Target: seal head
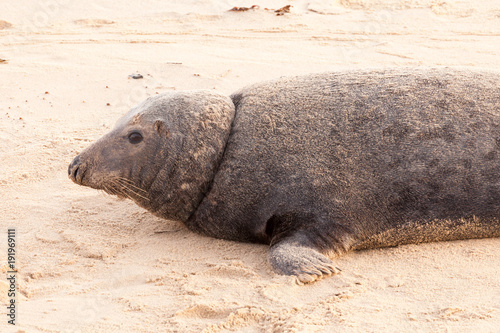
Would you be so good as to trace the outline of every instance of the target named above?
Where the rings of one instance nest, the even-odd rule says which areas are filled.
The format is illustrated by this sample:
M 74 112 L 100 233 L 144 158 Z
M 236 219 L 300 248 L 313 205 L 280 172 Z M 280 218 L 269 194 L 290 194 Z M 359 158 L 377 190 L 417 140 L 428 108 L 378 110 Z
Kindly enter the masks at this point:
M 220 162 L 230 131 L 232 121 L 234 117 L 234 106 L 230 98 L 211 91 L 189 91 L 162 94 L 148 99 L 134 108 L 119 120 L 112 130 L 74 158 L 68 169 L 69 177 L 77 184 L 92 187 L 123 198 L 130 198 L 142 207 L 161 217 L 173 220 L 186 221 L 196 208 L 208 189 Z

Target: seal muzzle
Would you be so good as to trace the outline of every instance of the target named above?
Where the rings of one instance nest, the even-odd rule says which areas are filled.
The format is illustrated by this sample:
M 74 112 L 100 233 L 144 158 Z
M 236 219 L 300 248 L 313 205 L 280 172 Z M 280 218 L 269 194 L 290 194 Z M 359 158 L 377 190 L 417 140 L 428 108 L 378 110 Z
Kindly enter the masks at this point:
M 74 182 L 81 185 L 85 171 L 80 160 L 80 155 L 77 155 L 70 164 L 68 168 L 68 177 Z

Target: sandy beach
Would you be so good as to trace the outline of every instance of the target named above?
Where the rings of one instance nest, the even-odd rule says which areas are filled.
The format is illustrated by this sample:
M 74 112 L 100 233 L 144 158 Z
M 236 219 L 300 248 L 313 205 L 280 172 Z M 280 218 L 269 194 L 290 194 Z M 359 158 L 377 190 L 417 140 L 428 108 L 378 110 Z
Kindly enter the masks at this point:
M 441 66 L 500 69 L 500 2 L 493 0 L 477 1 L 398 0 L 276 1 L 164 1 L 150 0 L 122 2 L 94 0 L 89 3 L 66 0 L 29 1 L 0 4 L 0 94 L 0 265 L 3 277 L 7 275 L 7 228 L 16 229 L 16 326 L 8 325 L 9 284 L 6 278 L 0 279 L 0 332 L 432 332 L 498 332 L 500 328 L 500 238 L 423 244 L 348 253 L 335 261 L 343 272 L 310 285 L 298 286 L 290 277 L 275 275 L 267 261 L 267 246 L 219 240 L 197 235 L 179 223 L 158 218 L 130 202 L 72 183 L 67 176 L 68 163 L 83 149 L 111 129 L 118 118 L 147 97 L 173 90 L 210 89 L 229 94 L 248 84 L 282 76 L 358 68 Z M 229 11 L 234 7 L 245 7 L 258 6 L 244 11 Z M 132 79 L 128 75 L 140 73 L 143 79 Z M 274 11 L 290 4 L 290 11 Z

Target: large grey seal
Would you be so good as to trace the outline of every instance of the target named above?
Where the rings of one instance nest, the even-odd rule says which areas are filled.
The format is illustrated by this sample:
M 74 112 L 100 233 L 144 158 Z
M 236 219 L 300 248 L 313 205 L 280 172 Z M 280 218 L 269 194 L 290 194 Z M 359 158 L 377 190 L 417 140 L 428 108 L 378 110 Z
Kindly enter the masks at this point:
M 500 74 L 496 72 L 449 69 L 392 69 L 388 70 L 352 71 L 285 78 L 253 85 L 233 94 L 230 98 L 214 92 L 202 91 L 169 93 L 150 98 L 129 112 L 113 130 L 77 156 L 69 166 L 69 177 L 77 183 L 131 199 L 141 206 L 161 217 L 184 222 L 190 229 L 217 238 L 271 244 L 269 260 L 276 272 L 297 276 L 300 281 L 309 282 L 338 271 L 331 258 L 351 250 L 424 242 L 500 236 Z

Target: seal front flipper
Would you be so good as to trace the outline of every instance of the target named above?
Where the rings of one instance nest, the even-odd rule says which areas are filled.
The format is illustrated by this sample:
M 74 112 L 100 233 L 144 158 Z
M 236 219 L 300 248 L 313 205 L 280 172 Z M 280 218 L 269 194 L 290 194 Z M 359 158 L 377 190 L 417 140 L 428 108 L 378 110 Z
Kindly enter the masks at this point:
M 354 239 L 346 227 L 336 223 L 326 223 L 307 215 L 291 213 L 272 217 L 267 224 L 267 232 L 271 237 L 271 245 L 269 255 L 269 261 L 274 270 L 278 273 L 286 275 L 294 275 L 300 283 L 310 283 L 329 275 L 336 274 L 341 271 L 328 257 L 339 255 L 346 252 L 350 249 Z
M 269 255 L 269 260 L 274 270 L 278 273 L 285 275 L 294 275 L 302 283 L 308 283 L 313 282 L 325 276 L 336 274 L 340 271 L 330 259 L 313 248 L 302 245 L 293 237 L 282 240 L 279 244 L 272 245 Z

